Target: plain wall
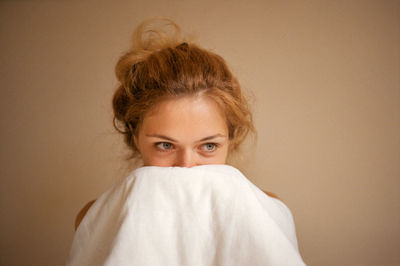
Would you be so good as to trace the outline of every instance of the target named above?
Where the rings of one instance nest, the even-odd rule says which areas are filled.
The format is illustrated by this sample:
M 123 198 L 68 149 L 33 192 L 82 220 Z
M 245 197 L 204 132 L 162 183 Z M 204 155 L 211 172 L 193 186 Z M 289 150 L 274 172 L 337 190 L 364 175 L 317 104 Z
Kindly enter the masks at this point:
M 400 265 L 400 1 L 330 1 L 326 0 L 282 1 L 226 1 L 168 0 L 131 1 L 1 0 L 0 5 L 0 76 L 1 80 L 0 103 L 0 265 L 63 265 L 68 255 L 74 232 L 73 227 L 75 215 L 86 202 L 97 197 L 130 169 L 122 139 L 112 127 L 111 97 L 117 84 L 113 71 L 117 59 L 128 46 L 132 31 L 143 19 L 156 15 L 172 17 L 188 34 L 196 36 L 199 44 L 222 55 L 251 96 L 258 136 L 257 145 L 243 150 L 244 160 L 237 165 L 259 188 L 277 193 L 293 212 L 302 256 L 308 265 Z

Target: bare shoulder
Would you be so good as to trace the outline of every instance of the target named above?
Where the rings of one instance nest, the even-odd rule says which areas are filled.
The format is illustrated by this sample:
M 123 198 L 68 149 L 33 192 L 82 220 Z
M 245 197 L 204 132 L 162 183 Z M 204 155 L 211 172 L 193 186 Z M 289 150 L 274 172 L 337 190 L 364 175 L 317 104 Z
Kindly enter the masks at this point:
M 280 201 L 280 198 L 274 193 L 262 190 L 265 194 L 273 198 L 279 199 Z
M 75 229 L 76 231 L 79 225 L 83 219 L 87 212 L 96 200 L 92 200 L 87 203 L 84 206 L 79 212 L 76 217 L 75 222 Z

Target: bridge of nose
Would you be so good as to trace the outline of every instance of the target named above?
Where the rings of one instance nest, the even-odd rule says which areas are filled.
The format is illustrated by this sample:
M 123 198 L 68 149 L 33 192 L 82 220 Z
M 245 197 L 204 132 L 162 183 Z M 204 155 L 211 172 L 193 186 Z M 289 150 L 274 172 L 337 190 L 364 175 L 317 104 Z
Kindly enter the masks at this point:
M 196 159 L 197 157 L 194 150 L 191 148 L 185 148 L 181 150 L 180 150 L 175 163 L 175 166 L 184 167 L 192 167 L 196 165 Z

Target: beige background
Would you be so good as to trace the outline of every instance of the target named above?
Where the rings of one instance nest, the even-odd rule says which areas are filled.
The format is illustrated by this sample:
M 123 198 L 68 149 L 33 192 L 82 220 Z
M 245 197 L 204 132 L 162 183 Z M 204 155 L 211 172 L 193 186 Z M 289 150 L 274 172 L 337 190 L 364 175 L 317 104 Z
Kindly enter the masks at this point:
M 242 83 L 253 95 L 253 106 L 259 136 L 257 146 L 244 152 L 245 161 L 237 165 L 260 188 L 277 193 L 290 208 L 295 218 L 301 252 L 308 265 L 400 265 L 400 1 L 258 1 L 168 0 L 132 1 L 2 0 L 0 4 L 0 63 L 1 90 L 0 99 L 1 122 L 0 138 L 0 265 L 63 265 L 67 257 L 73 236 L 74 217 L 85 202 L 97 197 L 115 181 L 127 173 L 129 166 L 123 159 L 126 154 L 120 136 L 112 129 L 110 100 L 116 84 L 113 69 L 118 57 L 127 47 L 132 30 L 143 19 L 156 15 L 170 16 L 188 33 L 195 35 L 201 45 L 214 50 L 226 59 Z

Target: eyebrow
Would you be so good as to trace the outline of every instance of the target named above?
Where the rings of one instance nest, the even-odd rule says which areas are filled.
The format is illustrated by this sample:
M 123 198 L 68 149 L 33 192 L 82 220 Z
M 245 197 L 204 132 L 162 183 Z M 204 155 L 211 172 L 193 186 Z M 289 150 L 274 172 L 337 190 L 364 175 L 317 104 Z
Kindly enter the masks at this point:
M 164 135 L 156 134 L 146 134 L 147 137 L 154 137 L 167 140 L 173 142 L 178 142 L 178 141 L 174 139 Z M 214 139 L 219 137 L 224 138 L 226 138 L 226 136 L 222 134 L 216 134 L 214 135 L 208 136 L 197 141 L 194 142 L 201 142 Z
M 177 142 L 177 141 L 169 137 L 163 135 L 157 134 L 146 134 L 146 137 L 154 137 L 167 140 L 173 142 Z
M 202 139 L 198 141 L 195 142 L 201 142 L 214 139 L 215 138 L 222 137 L 220 138 L 225 138 L 227 137 L 221 134 L 214 134 L 216 135 L 209 136 Z

